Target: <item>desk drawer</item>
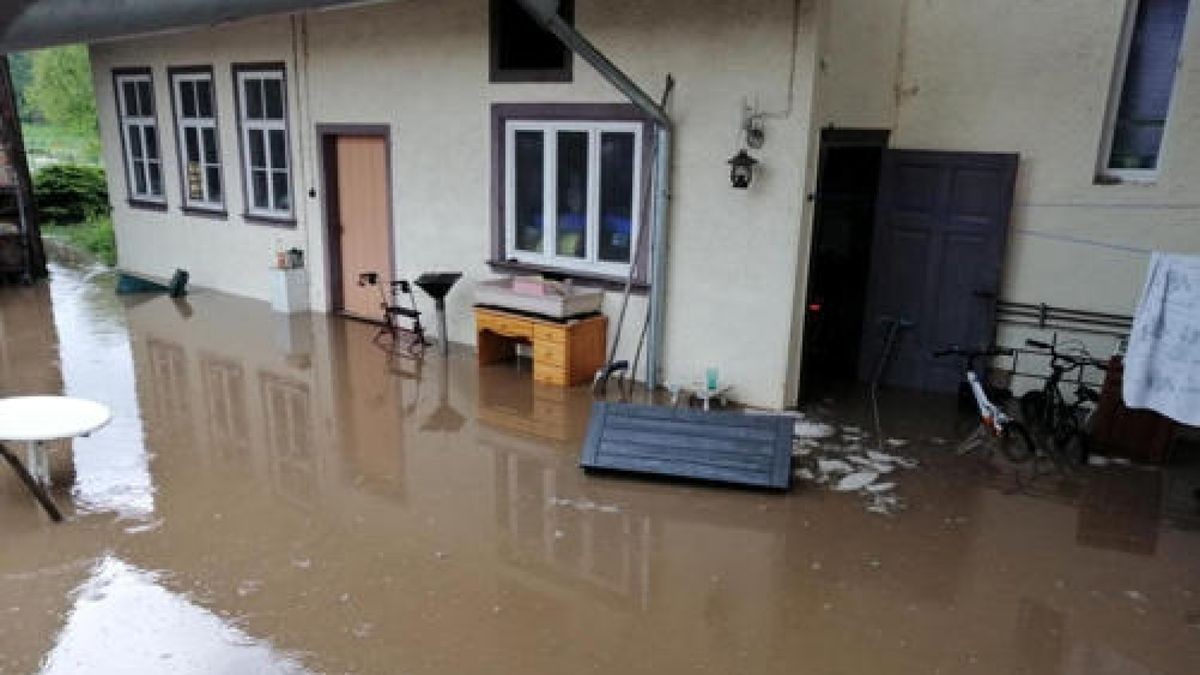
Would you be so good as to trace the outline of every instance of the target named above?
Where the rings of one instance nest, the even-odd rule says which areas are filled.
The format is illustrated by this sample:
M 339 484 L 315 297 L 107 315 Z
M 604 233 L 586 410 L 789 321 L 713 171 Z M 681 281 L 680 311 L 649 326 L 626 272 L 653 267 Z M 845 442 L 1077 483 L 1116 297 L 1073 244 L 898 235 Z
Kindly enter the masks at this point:
M 476 327 L 478 331 L 487 330 L 509 337 L 516 337 L 533 338 L 533 322 L 525 319 L 483 312 L 476 312 Z
M 567 342 L 568 330 L 566 325 L 559 326 L 555 325 L 549 325 L 542 323 L 534 323 L 534 339 L 540 342 L 542 341 L 561 344 Z
M 535 364 L 541 364 L 558 368 L 562 368 L 567 361 L 566 359 L 567 345 L 560 343 L 551 342 L 535 338 L 534 347 L 534 358 Z

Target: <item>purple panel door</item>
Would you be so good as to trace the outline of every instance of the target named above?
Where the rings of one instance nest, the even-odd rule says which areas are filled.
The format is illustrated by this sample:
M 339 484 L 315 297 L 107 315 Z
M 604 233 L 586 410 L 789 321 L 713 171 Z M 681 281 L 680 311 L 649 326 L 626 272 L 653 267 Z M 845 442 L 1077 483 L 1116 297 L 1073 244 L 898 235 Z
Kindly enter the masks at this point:
M 875 223 L 869 287 L 859 371 L 864 380 L 872 376 L 882 355 L 887 320 L 900 319 L 912 325 L 900 331 L 883 379 L 889 385 L 926 391 L 956 391 L 961 374 L 961 364 L 950 360 L 933 360 L 932 350 L 952 343 L 966 347 L 987 346 L 994 340 L 994 316 L 1018 159 L 1016 154 L 888 150 L 884 152 Z

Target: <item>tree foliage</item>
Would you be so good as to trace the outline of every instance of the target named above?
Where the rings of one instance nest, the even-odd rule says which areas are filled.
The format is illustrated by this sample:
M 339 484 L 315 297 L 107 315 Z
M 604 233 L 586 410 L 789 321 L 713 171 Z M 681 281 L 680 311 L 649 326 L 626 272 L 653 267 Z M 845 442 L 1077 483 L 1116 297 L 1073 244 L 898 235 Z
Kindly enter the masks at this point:
M 71 132 L 92 134 L 97 132 L 97 118 L 89 58 L 86 46 L 75 45 L 37 51 L 32 54 L 32 78 L 24 94 L 29 107 L 51 124 Z
M 37 121 L 38 117 L 31 109 L 26 98 L 26 93 L 32 81 L 33 73 L 31 52 L 16 52 L 8 55 L 9 69 L 20 118 L 24 122 L 32 122 Z
M 40 219 L 62 225 L 77 224 L 100 215 L 106 215 L 109 209 L 106 179 L 103 170 L 97 167 L 65 164 L 44 167 L 33 176 L 33 197 Z

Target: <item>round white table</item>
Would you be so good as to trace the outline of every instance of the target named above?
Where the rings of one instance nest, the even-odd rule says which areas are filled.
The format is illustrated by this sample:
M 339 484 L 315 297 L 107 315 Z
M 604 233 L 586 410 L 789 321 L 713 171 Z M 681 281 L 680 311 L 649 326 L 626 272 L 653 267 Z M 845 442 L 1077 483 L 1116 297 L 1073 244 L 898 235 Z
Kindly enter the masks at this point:
M 26 446 L 26 466 L 4 445 L 0 443 L 0 452 L 54 521 L 60 521 L 62 517 L 46 490 L 50 483 L 48 452 L 47 442 L 85 436 L 105 426 L 111 419 L 111 412 L 106 406 L 89 400 L 60 396 L 25 396 L 0 399 L 0 441 L 23 442 Z

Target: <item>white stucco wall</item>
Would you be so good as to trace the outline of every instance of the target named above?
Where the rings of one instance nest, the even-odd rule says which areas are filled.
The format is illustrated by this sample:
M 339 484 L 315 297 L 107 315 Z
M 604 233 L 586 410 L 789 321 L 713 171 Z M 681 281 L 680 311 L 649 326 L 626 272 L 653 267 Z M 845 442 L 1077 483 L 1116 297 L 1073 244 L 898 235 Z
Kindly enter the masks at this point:
M 327 307 L 321 196 L 314 151 L 314 124 L 387 124 L 391 128 L 395 258 L 401 276 L 434 269 L 463 269 L 467 278 L 449 299 L 449 334 L 452 341 L 473 343 L 470 284 L 493 275 L 485 264 L 490 247 L 490 105 L 495 102 L 621 102 L 625 99 L 577 57 L 572 84 L 488 84 L 488 3 L 483 0 L 451 0 L 435 3 L 406 2 L 253 21 L 217 28 L 92 46 L 92 55 L 106 163 L 122 167 L 111 83 L 112 67 L 150 66 L 154 69 L 170 209 L 165 213 L 133 210 L 116 197 L 126 194 L 122 173 L 110 172 L 122 267 L 163 276 L 176 266 L 187 267 L 199 285 L 258 298 L 267 297 L 266 271 L 276 244 L 299 245 L 309 252 L 313 306 Z M 812 0 L 698 3 L 681 0 L 578 0 L 575 25 L 649 93 L 656 95 L 669 71 L 678 81 L 670 111 L 676 122 L 664 374 L 668 383 L 700 380 L 707 366 L 717 366 L 740 401 L 775 408 L 795 397 L 789 376 L 803 190 L 815 52 Z M 287 61 L 291 102 L 296 195 L 318 190 L 317 198 L 303 198 L 294 231 L 243 223 L 230 63 L 247 61 Z M 212 64 L 215 70 L 230 218 L 221 222 L 180 213 L 178 166 L 168 104 L 167 66 Z M 726 159 L 734 153 L 743 98 L 774 114 L 767 122 L 760 178 L 749 192 L 730 189 Z M 631 304 L 623 342 L 630 354 L 646 308 L 641 295 Z M 791 78 L 794 11 L 800 12 L 795 73 Z M 610 293 L 604 308 L 615 319 L 618 296 Z
M 1151 185 L 1098 185 L 1094 183 L 1124 10 L 1125 0 L 978 0 L 971 2 L 833 0 L 827 16 L 820 83 L 821 124 L 892 129 L 892 147 L 1017 152 L 1021 156 L 1002 291 L 1004 299 L 1131 314 L 1142 286 L 1148 248 L 1200 254 L 1200 43 L 1200 23 L 1192 6 L 1157 182 Z

